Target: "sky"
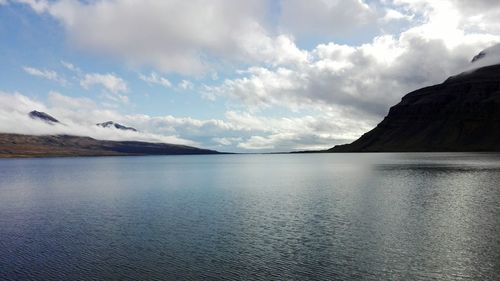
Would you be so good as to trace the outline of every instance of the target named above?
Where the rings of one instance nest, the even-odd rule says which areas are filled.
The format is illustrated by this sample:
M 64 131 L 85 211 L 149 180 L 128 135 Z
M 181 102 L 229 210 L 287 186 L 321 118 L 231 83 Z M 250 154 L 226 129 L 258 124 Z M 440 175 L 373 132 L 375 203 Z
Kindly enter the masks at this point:
M 482 50 L 500 43 L 500 1 L 494 0 L 372 0 L 255 0 L 249 1 L 209 0 L 0 0 L 0 132 L 31 134 L 73 134 L 113 140 L 139 140 L 178 143 L 231 152 L 267 152 L 323 149 L 353 141 L 380 122 L 391 107 L 410 91 L 444 81 L 447 77 L 472 68 L 471 59 Z M 33 110 L 43 111 L 62 121 L 59 126 L 30 119 L 27 114 Z M 127 132 L 94 125 L 106 121 L 113 121 L 136 128 L 139 132 Z M 483 64 L 500 63 L 500 56 L 479 62 Z

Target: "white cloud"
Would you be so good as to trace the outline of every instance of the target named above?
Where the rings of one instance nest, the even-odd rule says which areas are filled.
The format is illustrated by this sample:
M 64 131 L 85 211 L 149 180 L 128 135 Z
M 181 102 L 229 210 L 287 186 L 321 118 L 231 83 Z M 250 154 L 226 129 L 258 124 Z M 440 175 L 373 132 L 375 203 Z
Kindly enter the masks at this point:
M 82 74 L 82 70 L 78 67 L 71 63 L 65 61 L 61 61 L 61 64 L 67 69 L 73 72 L 74 72 L 79 75 Z
M 477 56 L 478 57 L 474 57 L 474 61 L 470 64 L 470 67 L 466 70 L 470 70 L 482 67 L 491 65 L 498 64 L 500 63 L 500 44 L 499 44 L 492 46 L 480 52 Z
M 267 64 L 274 66 L 283 66 L 290 63 L 307 62 L 309 53 L 296 47 L 293 38 L 303 33 L 332 36 L 341 34 L 347 38 L 353 37 L 353 27 L 362 38 L 381 32 L 381 22 L 404 19 L 412 21 L 414 33 L 418 33 L 421 38 L 442 40 L 449 49 L 461 46 L 465 31 L 482 32 L 500 31 L 500 6 L 498 1 L 484 0 L 477 1 L 451 0 L 434 1 L 428 0 L 386 0 L 378 2 L 371 2 L 360 0 L 313 0 L 309 1 L 283 0 L 279 2 L 280 10 L 277 27 L 270 26 L 269 13 L 270 2 L 266 0 L 246 1 L 217 0 L 208 2 L 201 0 L 188 1 L 174 0 L 157 1 L 153 0 L 104 1 L 74 1 L 16 0 L 31 6 L 37 13 L 48 13 L 63 24 L 71 41 L 81 48 L 121 58 L 133 65 L 149 65 L 163 71 L 170 71 L 186 74 L 212 73 L 216 67 L 225 67 L 232 63 L 246 63 L 256 66 Z
M 80 98 L 73 98 L 53 92 L 48 96 L 52 106 L 47 106 L 18 93 L 10 93 L 0 92 L 0 132 L 7 133 L 11 133 L 41 135 L 64 134 L 93 137 L 93 138 L 105 140 L 129 140 L 161 142 L 190 145 L 200 145 L 198 143 L 172 135 L 165 135 L 146 132 L 137 132 L 114 129 L 104 128 L 94 125 L 97 123 L 110 120 L 126 121 L 127 118 L 115 112 L 94 107 L 89 100 Z M 37 110 L 47 112 L 61 122 L 61 124 L 50 124 L 40 121 L 31 119 L 28 114 L 31 110 Z
M 243 138 L 239 137 L 230 138 L 226 137 L 216 137 L 211 139 L 216 143 L 220 144 L 222 146 L 227 146 L 231 145 L 236 142 L 237 143 L 241 142 Z
M 83 88 L 88 89 L 92 86 L 96 85 L 100 85 L 112 93 L 117 94 L 123 92 L 128 92 L 128 87 L 125 81 L 121 78 L 111 73 L 104 74 L 94 73 L 85 74 L 80 82 L 80 84 Z
M 108 100 L 107 106 L 115 108 L 119 108 L 119 104 L 125 104 L 129 103 L 129 99 L 128 96 L 116 93 L 117 94 L 105 93 L 101 96 L 104 98 Z M 113 102 L 114 103 L 109 103 L 109 102 Z
M 162 116 L 153 117 L 145 115 L 128 116 L 127 123 L 144 130 L 158 133 L 175 134 L 196 141 L 205 147 L 227 151 L 258 150 L 258 151 L 295 150 L 326 148 L 330 147 L 334 144 L 344 143 L 358 136 L 373 125 L 368 123 L 353 121 L 349 123 L 331 123 L 332 115 L 306 116 L 285 118 L 281 117 L 275 118 L 259 116 L 246 112 L 227 111 L 224 119 L 211 119 L 203 120 L 186 117 Z M 256 145 L 259 139 L 266 139 L 266 145 Z
M 374 24 L 376 20 L 376 11 L 361 0 L 310 0 L 306 1 L 300 0 L 280 0 L 282 10 L 281 19 L 281 24 L 282 28 L 295 34 L 308 36 L 313 35 L 331 35 L 345 34 L 361 27 L 366 27 L 370 24 Z
M 287 150 L 298 150 L 314 148 L 327 148 L 335 144 L 342 143 L 359 135 L 372 125 L 356 121 L 348 121 L 351 123 L 331 122 L 335 115 L 329 114 L 317 116 L 283 117 L 276 118 L 257 116 L 247 112 L 228 111 L 223 119 L 197 119 L 188 117 L 162 116 L 153 116 L 137 114 L 131 115 L 123 115 L 116 111 L 100 107 L 87 98 L 66 96 L 57 92 L 50 92 L 47 104 L 31 99 L 18 93 L 10 93 L 0 92 L 0 132 L 28 134 L 66 134 L 84 136 L 88 136 L 99 139 L 120 140 L 133 140 L 165 142 L 193 145 L 226 151 L 240 151 L 251 150 L 264 151 Z M 65 125 L 49 125 L 44 122 L 38 122 L 29 118 L 27 113 L 33 110 L 38 110 L 48 113 L 61 121 Z M 132 132 L 99 128 L 94 124 L 110 120 L 136 128 L 139 132 Z
M 482 33 L 468 34 L 463 32 L 457 27 L 452 25 L 431 33 L 425 31 L 435 23 L 431 20 L 425 24 L 413 27 L 397 36 L 386 35 L 375 37 L 372 42 L 356 46 L 340 45 L 332 43 L 319 45 L 309 53 L 308 59 L 304 62 L 275 67 L 252 67 L 240 73 L 240 77 L 226 80 L 217 86 L 205 86 L 205 96 L 211 98 L 228 97 L 251 108 L 259 108 L 282 107 L 296 111 L 305 110 L 316 110 L 322 112 L 334 111 L 343 113 L 342 118 L 361 118 L 368 121 L 378 120 L 386 114 L 389 107 L 398 102 L 403 95 L 418 88 L 442 82 L 451 75 L 456 74 L 468 68 L 472 57 L 482 49 L 500 40 L 500 36 Z
M 279 138 L 280 138 L 280 135 L 275 135 L 271 137 L 253 136 L 248 140 L 242 143 L 238 144 L 238 147 L 245 149 L 252 150 L 266 150 L 273 149 L 275 148 L 274 143 L 274 139 Z
M 32 9 L 38 13 L 42 13 L 46 11 L 49 7 L 49 2 L 46 0 L 12 0 L 12 2 L 16 2 L 29 5 Z
M 158 1 L 152 0 L 108 1 L 110 0 L 85 2 L 56 0 L 51 2 L 31 0 L 22 2 L 30 5 L 36 12 L 50 14 L 64 26 L 71 41 L 83 50 L 94 50 L 107 55 L 121 58 L 133 65 L 150 65 L 162 71 L 170 71 L 186 74 L 196 74 L 210 72 L 215 66 L 211 63 L 215 61 L 224 63 L 255 62 L 273 63 L 275 58 L 281 61 L 287 60 L 287 56 L 297 56 L 296 50 L 290 50 L 285 36 L 273 36 L 266 28 L 266 10 L 269 4 L 266 0 L 246 1 L 218 0 L 212 1 L 196 0 L 192 1 L 172 0 Z
M 449 44 L 457 44 L 461 42 L 457 40 L 461 33 L 496 33 L 500 32 L 500 2 L 493 0 L 480 0 L 476 1 L 454 0 L 443 0 L 439 1 L 425 0 L 394 0 L 393 3 L 398 7 L 403 7 L 409 10 L 419 18 L 424 18 L 424 23 L 421 27 L 422 34 L 426 34 L 431 37 L 437 38 L 441 35 L 444 40 Z
M 69 62 L 61 61 L 62 66 L 73 73 L 74 73 L 73 79 L 79 82 L 82 87 L 88 90 L 93 86 L 98 85 L 105 89 L 101 94 L 101 96 L 109 101 L 104 103 L 110 107 L 117 107 L 121 104 L 125 104 L 129 103 L 129 97 L 122 93 L 125 93 L 129 91 L 127 84 L 122 78 L 112 73 L 100 74 L 102 73 L 86 73 L 79 67 Z M 149 79 L 155 78 L 158 80 L 151 80 L 146 82 L 156 82 L 165 84 L 169 83 L 165 78 L 159 77 L 155 74 L 150 77 L 148 77 L 141 75 L 140 78 Z
M 32 99 L 17 92 L 12 93 L 8 93 L 0 91 L 0 105 L 3 112 L 25 112 L 27 113 L 33 110 L 45 111 L 47 108 L 44 104 L 36 100 Z M 4 122 L 8 124 L 1 124 L 5 125 L 9 124 L 12 126 L 17 126 L 16 122 L 8 121 L 10 122 Z M 8 119 L 8 114 L 6 114 L 5 118 Z
M 178 88 L 179 88 L 183 90 L 192 90 L 194 88 L 194 84 L 191 82 L 187 80 L 183 80 L 178 84 Z
M 402 20 L 410 21 L 411 20 L 415 17 L 414 16 L 413 14 L 409 15 L 410 14 L 404 14 L 398 10 L 392 9 L 388 8 L 390 9 L 386 9 L 386 12 L 382 20 L 386 22 Z
M 149 84 L 155 84 L 160 85 L 167 89 L 172 87 L 172 84 L 167 78 L 159 76 L 156 72 L 153 71 L 147 76 L 143 74 L 139 74 L 139 78 Z
M 92 109 L 97 107 L 96 103 L 90 99 L 83 97 L 72 97 L 66 96 L 60 93 L 55 91 L 51 91 L 48 96 L 48 100 L 52 107 L 60 108 L 64 108 L 76 110 L 87 110 Z
M 23 70 L 27 73 L 34 76 L 39 77 L 56 82 L 62 85 L 66 85 L 67 81 L 56 72 L 52 70 L 41 69 L 35 68 L 33 67 L 25 66 L 24 65 Z
M 260 38 L 247 37 L 243 42 L 247 49 L 249 54 L 252 56 L 254 61 L 267 63 L 274 66 L 278 65 L 299 64 L 307 61 L 309 55 L 307 51 L 301 50 L 298 48 L 290 37 L 286 35 L 280 35 L 275 38 Z

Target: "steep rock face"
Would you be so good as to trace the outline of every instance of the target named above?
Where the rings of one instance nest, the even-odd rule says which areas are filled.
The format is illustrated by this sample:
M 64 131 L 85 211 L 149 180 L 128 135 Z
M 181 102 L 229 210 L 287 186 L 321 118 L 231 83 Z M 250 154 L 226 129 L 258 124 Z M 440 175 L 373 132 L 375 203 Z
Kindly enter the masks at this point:
M 128 127 L 112 121 L 106 121 L 108 122 L 99 123 L 95 125 L 105 128 L 113 128 L 113 127 L 120 130 L 127 130 L 137 132 L 137 130 L 136 129 L 132 127 Z
M 328 151 L 333 152 L 353 152 L 430 151 L 500 151 L 500 64 L 481 68 L 471 72 L 465 73 L 448 78 L 444 83 L 415 91 L 408 94 L 402 98 L 401 102 L 390 109 L 389 113 L 380 124 L 351 144 L 336 146 Z
M 29 113 L 29 115 L 32 119 L 41 120 L 50 123 L 59 123 L 59 121 L 50 115 L 46 113 L 34 110 Z

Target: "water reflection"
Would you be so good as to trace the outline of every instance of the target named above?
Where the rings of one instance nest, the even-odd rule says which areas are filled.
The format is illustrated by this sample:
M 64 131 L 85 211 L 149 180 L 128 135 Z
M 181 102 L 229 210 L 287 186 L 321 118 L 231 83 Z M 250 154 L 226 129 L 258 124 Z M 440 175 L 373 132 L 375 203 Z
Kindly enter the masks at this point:
M 370 154 L 248 155 L 202 156 L 0 160 L 0 280 L 34 279 L 39 280 L 80 279 L 95 280 L 111 279 L 132 280 L 142 279 L 223 280 L 247 279 L 322 280 L 419 280 L 440 279 L 463 280 L 495 280 L 499 271 L 500 249 L 500 188 L 500 156 L 491 154 Z

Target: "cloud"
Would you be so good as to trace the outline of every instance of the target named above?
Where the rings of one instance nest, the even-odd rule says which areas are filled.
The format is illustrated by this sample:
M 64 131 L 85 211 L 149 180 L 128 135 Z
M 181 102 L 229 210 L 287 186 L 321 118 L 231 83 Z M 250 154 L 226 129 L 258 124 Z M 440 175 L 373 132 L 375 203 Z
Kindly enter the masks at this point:
M 23 69 L 25 72 L 33 76 L 39 77 L 56 82 L 62 85 L 66 85 L 67 81 L 63 78 L 56 72 L 52 70 L 41 69 L 33 68 L 35 67 L 24 66 Z
M 335 35 L 344 34 L 360 27 L 366 27 L 370 24 L 374 24 L 376 20 L 376 11 L 361 0 L 310 0 L 306 1 L 298 0 L 281 0 L 281 26 L 287 31 L 300 35 L 326 35 L 330 36 Z
M 166 78 L 160 76 L 155 72 L 153 71 L 147 76 L 143 74 L 139 74 L 139 78 L 149 84 L 155 84 L 160 85 L 167 89 L 172 87 L 172 83 Z
M 222 146 L 228 146 L 236 142 L 237 143 L 241 142 L 243 138 L 239 137 L 230 138 L 226 137 L 216 137 L 211 139 L 216 143 L 220 144 Z
M 15 2 L 29 5 L 32 9 L 38 13 L 42 13 L 46 11 L 49 7 L 49 2 L 46 0 L 12 0 L 10 1 Z
M 413 19 L 414 17 L 414 15 L 413 14 L 409 15 L 410 14 L 404 14 L 398 10 L 392 9 L 388 8 L 390 9 L 386 9 L 386 12 L 382 20 L 386 22 L 404 20 L 409 21 Z
M 0 132 L 7 133 L 28 134 L 39 135 L 66 134 L 80 136 L 87 136 L 104 140 L 133 140 L 142 141 L 161 142 L 190 145 L 199 145 L 198 143 L 172 135 L 164 135 L 145 132 L 137 132 L 98 127 L 94 124 L 108 120 L 121 120 L 126 119 L 118 113 L 93 107 L 88 107 L 92 104 L 88 99 L 74 98 L 64 96 L 59 93 L 52 92 L 49 97 L 52 106 L 47 106 L 18 93 L 12 93 L 0 92 Z M 33 110 L 37 110 L 47 112 L 55 117 L 63 123 L 60 124 L 50 124 L 40 121 L 31 119 L 27 114 Z
M 500 10 L 500 3 L 495 0 L 477 0 L 473 1 L 463 0 L 451 0 L 451 3 L 455 6 L 465 15 L 471 16 L 475 16 L 478 14 L 489 15 L 498 13 Z
M 87 51 L 91 50 L 123 59 L 132 65 L 147 65 L 152 66 L 164 72 L 169 71 L 184 74 L 197 74 L 210 72 L 215 66 L 213 61 L 225 64 L 262 62 L 273 63 L 275 59 L 287 60 L 287 56 L 296 56 L 293 50 L 288 49 L 286 36 L 274 36 L 266 27 L 268 2 L 264 0 L 248 1 L 217 0 L 213 1 L 196 0 L 192 1 L 173 0 L 157 1 L 152 0 L 108 1 L 47 1 L 25 0 L 20 2 L 30 5 L 36 12 L 49 14 L 62 24 L 73 44 Z
M 187 80 L 183 80 L 178 84 L 178 88 L 179 88 L 183 90 L 192 90 L 194 88 L 194 84 L 191 82 Z
M 47 108 L 44 104 L 40 102 L 23 95 L 17 92 L 12 93 L 8 93 L 0 91 L 0 104 L 1 108 L 4 113 L 15 112 L 25 112 L 27 113 L 33 110 L 38 110 L 43 111 L 47 109 Z M 15 122 L 10 121 L 4 123 L 10 124 L 13 126 L 18 126 Z M 4 118 L 8 118 L 7 114 L 5 114 Z M 1 123 L 5 126 L 6 124 Z
M 227 151 L 242 151 L 249 150 L 256 151 L 296 150 L 326 148 L 355 138 L 374 125 L 360 121 L 354 121 L 331 123 L 332 115 L 285 117 L 267 117 L 255 115 L 249 112 L 227 111 L 223 119 L 208 119 L 204 120 L 187 117 L 161 116 L 154 117 L 145 115 L 138 115 L 128 116 L 127 123 L 137 128 L 158 133 L 173 134 L 196 141 L 205 147 Z M 266 145 L 256 145 L 256 139 L 266 139 Z
M 129 91 L 127 84 L 122 78 L 112 73 L 107 73 L 103 74 L 99 73 L 85 73 L 78 67 L 71 63 L 65 61 L 61 61 L 61 64 L 67 69 L 76 74 L 72 79 L 79 81 L 80 85 L 85 89 L 89 89 L 93 86 L 100 86 L 107 91 L 102 94 L 102 96 L 111 101 L 121 103 L 128 103 L 129 100 L 127 96 L 122 94 Z M 67 85 L 70 83 L 54 70 L 40 69 L 24 65 L 23 70 L 27 73 L 34 76 L 57 82 L 62 85 Z M 150 77 L 140 77 L 145 79 L 150 83 L 159 83 L 163 85 L 169 85 L 169 81 L 162 77 L 159 77 L 153 72 Z
M 281 107 L 294 111 L 315 110 L 323 113 L 331 111 L 342 112 L 342 119 L 351 118 L 361 118 L 368 121 L 378 120 L 386 114 L 390 106 L 398 102 L 403 95 L 418 88 L 442 82 L 448 77 L 463 71 L 469 67 L 471 58 L 482 49 L 500 40 L 500 36 L 481 33 L 468 34 L 461 31 L 457 25 L 446 26 L 439 30 L 428 32 L 436 23 L 434 18 L 427 22 L 409 29 L 397 36 L 385 35 L 375 37 L 372 42 L 356 46 L 342 45 L 332 43 L 320 44 L 310 51 L 305 62 L 274 67 L 251 67 L 241 72 L 239 77 L 228 79 L 217 85 L 205 87 L 205 96 L 211 98 L 229 98 L 252 109 L 260 109 Z
M 266 64 L 276 66 L 308 60 L 307 53 L 294 46 L 294 36 L 319 34 L 331 38 L 340 35 L 351 39 L 355 33 L 364 37 L 382 32 L 388 21 L 408 20 L 413 19 L 411 25 L 423 23 L 415 31 L 430 39 L 442 39 L 449 48 L 459 46 L 464 31 L 500 32 L 500 5 L 495 1 L 444 0 L 440 1 L 422 0 L 389 0 L 371 2 L 360 0 L 313 0 L 309 1 L 291 0 L 279 0 L 278 23 L 273 27 L 269 8 L 271 4 L 268 0 L 245 1 L 218 0 L 212 1 L 196 0 L 192 1 L 170 0 L 161 1 L 149 0 L 112 1 L 16 0 L 31 6 L 36 12 L 49 14 L 62 24 L 69 38 L 75 45 L 86 51 L 96 51 L 102 54 L 120 58 L 132 65 L 148 65 L 162 71 L 170 71 L 188 75 L 213 72 L 215 68 L 244 64 L 259 66 Z
M 101 107 L 88 98 L 66 96 L 57 92 L 49 92 L 47 104 L 17 93 L 0 92 L 0 132 L 41 135 L 46 134 L 66 134 L 92 137 L 97 139 L 118 140 L 134 140 L 175 143 L 199 146 L 226 151 L 258 151 L 299 150 L 315 148 L 326 148 L 356 137 L 373 125 L 360 121 L 350 121 L 346 123 L 338 122 L 332 123 L 333 114 L 329 114 L 317 116 L 277 117 L 257 116 L 249 112 L 227 111 L 223 119 L 197 119 L 189 117 L 177 117 L 169 115 L 161 116 L 152 116 L 141 114 L 125 115 L 113 110 Z M 49 113 L 63 123 L 59 125 L 50 125 L 30 119 L 27 114 L 33 110 L 37 110 Z M 94 124 L 110 120 L 136 128 L 140 132 L 132 132 L 106 129 L 95 126 Z
M 425 19 L 426 23 L 424 24 L 425 30 L 431 34 L 435 34 L 446 29 L 450 31 L 455 28 L 459 28 L 447 36 L 456 35 L 458 30 L 473 33 L 483 32 L 490 33 L 498 33 L 500 30 L 500 2 L 487 0 L 470 1 L 462 0 L 443 0 L 439 1 L 425 0 L 393 0 L 392 2 L 398 7 L 403 7 L 409 10 L 419 18 Z
M 61 61 L 61 64 L 67 69 L 73 72 L 74 72 L 79 75 L 82 74 L 82 70 L 78 67 L 71 63 L 65 61 Z
M 61 61 L 62 66 L 73 73 L 74 73 L 73 79 L 79 82 L 82 87 L 87 90 L 96 85 L 101 86 L 105 91 L 101 93 L 101 97 L 102 97 L 113 103 L 107 103 L 108 106 L 114 107 L 118 107 L 117 103 L 126 104 L 130 101 L 127 95 L 121 94 L 129 91 L 127 83 L 120 77 L 113 73 L 108 73 L 104 74 L 100 73 L 86 73 L 79 67 L 69 62 Z M 157 78 L 159 83 L 168 83 L 168 81 L 163 78 L 159 78 L 155 73 L 153 77 L 148 77 L 141 75 L 140 78 L 150 79 Z M 148 82 L 156 82 L 152 80 Z
M 116 94 L 128 91 L 128 87 L 125 81 L 121 78 L 111 73 L 104 74 L 94 73 L 85 74 L 80 83 L 83 88 L 88 89 L 92 86 L 97 85 L 101 86 L 112 93 Z
M 469 1 L 459 0 L 451 0 L 460 13 L 462 17 L 461 22 L 465 30 L 476 32 L 493 32 L 498 34 L 500 31 L 500 2 L 497 1 L 487 0 Z
M 81 110 L 88 110 L 97 107 L 96 103 L 90 99 L 83 97 L 72 97 L 66 96 L 60 93 L 55 91 L 51 91 L 48 96 L 48 100 L 52 107 L 61 108 Z
M 496 44 L 496 45 L 490 47 L 482 51 L 474 57 L 474 59 L 470 66 L 467 70 L 477 69 L 478 68 L 491 65 L 498 64 L 500 63 L 500 44 Z

